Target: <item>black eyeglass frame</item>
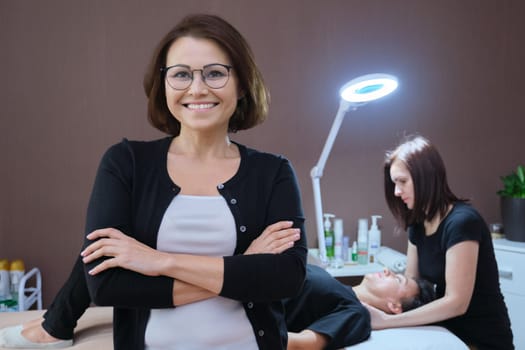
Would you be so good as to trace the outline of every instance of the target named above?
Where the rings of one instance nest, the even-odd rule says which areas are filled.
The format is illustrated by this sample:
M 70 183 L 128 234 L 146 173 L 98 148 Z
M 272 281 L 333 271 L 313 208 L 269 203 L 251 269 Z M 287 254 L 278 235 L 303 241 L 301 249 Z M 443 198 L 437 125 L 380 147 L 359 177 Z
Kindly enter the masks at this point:
M 180 90 L 185 90 L 190 87 L 193 82 L 194 78 L 194 71 L 200 71 L 202 80 L 209 88 L 214 89 L 221 89 L 226 85 L 229 80 L 231 74 L 230 72 L 233 68 L 233 66 L 219 63 L 212 63 L 205 65 L 200 69 L 194 69 L 192 70 L 190 66 L 182 64 L 178 64 L 166 67 L 162 67 L 160 70 L 163 76 L 164 80 L 167 80 L 167 74 L 168 70 L 174 67 L 183 67 L 188 69 L 191 74 L 191 78 L 187 87 L 183 88 L 175 88 L 167 81 L 169 86 L 175 90 L 182 91 Z M 224 84 L 219 87 L 213 87 L 208 84 L 206 79 L 204 75 L 204 70 L 211 66 L 221 66 L 226 69 L 228 74 Z

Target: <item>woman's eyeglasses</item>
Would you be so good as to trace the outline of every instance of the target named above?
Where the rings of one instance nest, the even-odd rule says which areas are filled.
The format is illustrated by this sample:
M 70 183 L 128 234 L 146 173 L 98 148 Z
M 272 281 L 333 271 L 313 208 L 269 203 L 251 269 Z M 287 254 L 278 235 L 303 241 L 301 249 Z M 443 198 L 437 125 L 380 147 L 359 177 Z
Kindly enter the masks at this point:
M 192 84 L 194 77 L 194 71 L 200 71 L 202 80 L 209 88 L 216 89 L 224 87 L 228 81 L 230 75 L 230 71 L 233 67 L 232 66 L 215 63 L 206 65 L 201 69 L 191 69 L 189 66 L 180 64 L 162 68 L 161 71 L 165 76 L 166 81 L 170 87 L 176 90 L 185 90 Z

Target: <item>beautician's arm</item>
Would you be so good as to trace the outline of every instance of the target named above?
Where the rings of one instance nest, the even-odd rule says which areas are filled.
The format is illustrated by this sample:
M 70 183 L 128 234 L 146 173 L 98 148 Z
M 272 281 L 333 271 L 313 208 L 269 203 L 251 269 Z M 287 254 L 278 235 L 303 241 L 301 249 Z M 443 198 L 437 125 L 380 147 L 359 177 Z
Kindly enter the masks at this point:
M 449 248 L 446 253 L 446 267 L 445 271 L 446 287 L 444 296 L 418 308 L 410 311 L 394 315 L 389 315 L 378 310 L 368 306 L 372 319 L 372 329 L 378 329 L 398 327 L 424 325 L 441 321 L 464 314 L 467 309 L 471 299 L 474 287 L 478 258 L 479 243 L 476 241 L 462 241 Z
M 418 265 L 418 261 L 417 248 L 414 244 L 409 241 L 408 240 L 407 257 L 407 266 L 405 272 L 405 276 L 409 278 L 418 278 L 419 276 Z

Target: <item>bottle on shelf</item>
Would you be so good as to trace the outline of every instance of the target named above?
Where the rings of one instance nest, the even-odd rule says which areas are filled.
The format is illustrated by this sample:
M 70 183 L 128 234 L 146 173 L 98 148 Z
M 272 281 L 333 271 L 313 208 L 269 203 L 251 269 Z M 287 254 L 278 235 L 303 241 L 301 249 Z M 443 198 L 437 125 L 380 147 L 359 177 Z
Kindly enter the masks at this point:
M 326 253 L 326 257 L 329 262 L 331 262 L 334 257 L 335 235 L 333 229 L 332 220 L 334 219 L 335 215 L 327 213 L 325 213 L 324 216 L 325 220 L 324 221 L 324 231 L 325 241 Z
M 360 218 L 358 222 L 358 236 L 357 245 L 358 263 L 364 265 L 368 263 L 368 218 Z
M 354 262 L 358 262 L 357 244 L 357 243 L 355 240 L 352 245 L 351 257 L 351 261 Z
M 334 258 L 331 264 L 333 268 L 341 268 L 344 266 L 343 255 L 343 220 L 340 218 L 336 218 L 334 221 Z
M 9 261 L 6 259 L 0 259 L 0 300 L 2 300 L 9 299 L 11 295 L 10 294 L 10 282 L 9 265 Z
M 349 254 L 350 247 L 349 242 L 349 237 L 347 236 L 343 236 L 343 240 L 342 257 L 344 263 L 345 261 L 345 263 L 351 260 L 351 254 Z
M 368 232 L 368 246 L 369 262 L 373 263 L 375 261 L 375 257 L 381 245 L 381 232 L 377 224 L 378 219 L 383 217 L 379 215 L 371 215 L 371 226 Z
M 9 262 L 7 259 L 0 259 L 0 312 L 11 311 L 15 311 L 17 303 L 13 300 L 11 292 Z
M 18 300 L 18 296 L 20 281 L 24 275 L 25 273 L 25 269 L 24 262 L 20 259 L 16 259 L 18 260 L 13 260 L 10 265 L 10 269 L 11 293 L 13 300 L 17 301 Z

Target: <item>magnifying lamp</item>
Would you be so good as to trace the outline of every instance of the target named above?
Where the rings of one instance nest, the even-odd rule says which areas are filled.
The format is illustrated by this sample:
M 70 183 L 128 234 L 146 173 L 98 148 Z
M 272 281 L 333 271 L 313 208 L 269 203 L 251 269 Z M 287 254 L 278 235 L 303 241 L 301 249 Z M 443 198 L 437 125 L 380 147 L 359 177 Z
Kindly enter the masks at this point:
M 354 79 L 345 84 L 340 90 L 340 94 L 341 98 L 338 110 L 318 161 L 312 169 L 310 174 L 312 179 L 317 233 L 319 249 L 319 257 L 322 263 L 328 263 L 328 258 L 326 255 L 326 251 L 323 222 L 323 216 L 320 183 L 324 168 L 330 152 L 345 115 L 350 110 L 355 110 L 359 107 L 367 103 L 381 98 L 393 92 L 398 86 L 398 79 L 390 74 L 375 73 L 361 76 Z

